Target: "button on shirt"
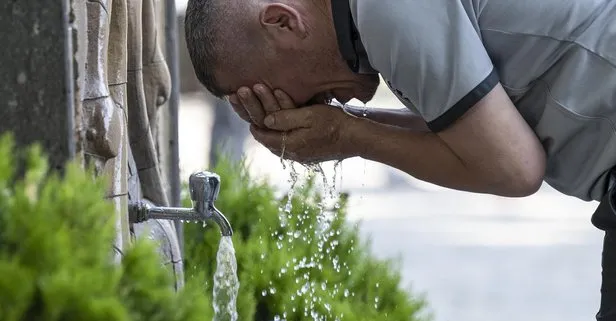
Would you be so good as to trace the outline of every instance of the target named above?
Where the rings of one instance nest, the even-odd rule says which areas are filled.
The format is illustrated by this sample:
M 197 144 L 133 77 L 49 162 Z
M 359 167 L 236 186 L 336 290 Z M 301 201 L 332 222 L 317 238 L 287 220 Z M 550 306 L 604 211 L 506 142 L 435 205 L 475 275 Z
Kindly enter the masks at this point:
M 397 97 L 410 109 L 422 117 L 434 132 L 445 130 L 500 82 L 524 118 L 537 134 L 547 153 L 546 182 L 561 192 L 586 200 L 599 200 L 606 191 L 609 171 L 616 163 L 616 1 L 602 0 L 348 0 L 348 13 L 333 4 L 340 0 L 332 0 L 337 30 L 341 17 L 347 15 L 357 32 L 371 68 L 380 73 Z

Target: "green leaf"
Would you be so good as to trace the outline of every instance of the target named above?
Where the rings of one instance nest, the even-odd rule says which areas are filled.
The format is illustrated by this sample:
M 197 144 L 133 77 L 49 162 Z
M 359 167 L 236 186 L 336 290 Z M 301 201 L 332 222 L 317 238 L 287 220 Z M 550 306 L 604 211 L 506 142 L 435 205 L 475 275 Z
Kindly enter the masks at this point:
M 226 215 L 234 229 L 234 241 L 238 264 L 240 287 L 238 302 L 239 320 L 271 321 L 277 316 L 290 321 L 315 320 L 311 313 L 316 313 L 333 321 L 338 315 L 343 320 L 422 320 L 426 304 L 422 297 L 410 293 L 402 285 L 398 267 L 393 262 L 378 260 L 369 253 L 369 244 L 360 242 L 358 228 L 347 223 L 346 214 L 348 195 L 340 195 L 339 208 L 331 209 L 335 214 L 323 246 L 318 246 L 319 203 L 322 197 L 313 177 L 296 188 L 293 194 L 291 215 L 286 216 L 286 224 L 281 224 L 281 210 L 287 202 L 286 195 L 277 199 L 274 187 L 263 180 L 251 176 L 244 163 L 235 164 L 222 157 L 214 171 L 221 176 L 221 188 L 217 203 L 218 208 Z M 220 236 L 216 227 L 188 223 L 185 227 L 185 249 L 187 277 L 200 270 L 211 276 L 215 267 L 215 257 Z M 316 258 L 315 267 L 297 268 L 303 258 Z M 212 283 L 207 283 L 207 292 L 212 291 Z M 186 197 L 184 204 L 191 203 Z M 302 288 L 308 292 L 302 294 Z

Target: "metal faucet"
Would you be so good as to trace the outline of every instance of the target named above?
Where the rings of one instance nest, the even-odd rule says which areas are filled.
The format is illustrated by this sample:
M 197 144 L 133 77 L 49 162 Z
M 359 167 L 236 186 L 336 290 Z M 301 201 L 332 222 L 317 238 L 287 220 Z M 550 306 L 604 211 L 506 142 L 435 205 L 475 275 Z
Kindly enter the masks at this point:
M 230 224 L 226 218 L 214 205 L 220 190 L 220 179 L 219 175 L 209 172 L 198 172 L 192 174 L 189 179 L 190 194 L 192 202 L 193 208 L 158 207 L 154 207 L 142 202 L 129 203 L 129 220 L 133 223 L 138 223 L 153 219 L 177 220 L 188 221 L 200 221 L 213 220 L 220 228 L 222 236 L 232 236 L 233 232 Z

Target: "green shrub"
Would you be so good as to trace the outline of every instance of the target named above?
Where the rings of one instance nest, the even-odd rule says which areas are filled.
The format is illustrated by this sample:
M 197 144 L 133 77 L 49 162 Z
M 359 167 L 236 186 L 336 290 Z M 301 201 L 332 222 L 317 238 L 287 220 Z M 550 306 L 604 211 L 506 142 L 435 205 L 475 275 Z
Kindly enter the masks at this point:
M 0 141 L 0 321 L 30 320 L 45 321 L 139 321 L 212 320 L 211 293 L 212 279 L 219 237 L 217 230 L 197 224 L 186 225 L 186 287 L 178 293 L 174 292 L 172 274 L 161 264 L 153 243 L 139 239 L 125 254 L 121 265 L 111 261 L 114 235 L 114 210 L 110 203 L 102 200 L 106 184 L 103 179 L 94 179 L 91 171 L 83 171 L 74 162 L 68 165 L 63 175 L 49 174 L 47 164 L 39 148 L 33 147 L 24 152 L 15 149 L 9 136 L 3 136 Z M 265 182 L 255 180 L 248 175 L 244 167 L 222 162 L 216 170 L 223 178 L 222 190 L 217 204 L 232 222 L 241 284 L 238 302 L 239 321 L 269 321 L 281 316 L 288 321 L 303 320 L 335 320 L 338 315 L 343 320 L 418 320 L 425 303 L 400 288 L 400 276 L 391 262 L 380 261 L 370 256 L 366 244 L 359 243 L 357 230 L 345 224 L 345 197 L 341 198 L 340 207 L 332 209 L 336 214 L 330 231 L 340 231 L 321 242 L 316 229 L 320 198 L 311 181 L 299 190 L 292 199 L 293 210 L 286 223 L 282 225 L 279 207 L 287 202 L 277 198 L 272 187 Z M 301 262 L 314 263 L 315 267 L 296 268 Z M 25 169 L 23 175 L 17 175 L 17 167 Z M 310 311 L 322 316 L 310 316 Z
M 102 200 L 105 188 L 105 180 L 93 178 L 92 171 L 84 171 L 75 164 L 68 165 L 62 177 L 56 174 L 48 175 L 47 164 L 39 148 L 33 147 L 23 153 L 14 149 L 11 138 L 5 134 L 0 140 L 0 320 L 7 321 L 27 320 L 46 321 L 129 321 L 212 320 L 212 314 L 207 293 L 203 294 L 202 283 L 192 283 L 179 293 L 173 291 L 171 274 L 162 266 L 153 244 L 141 239 L 127 252 L 121 265 L 111 263 L 114 234 L 114 210 L 110 203 Z M 22 179 L 16 176 L 16 165 L 26 169 Z
M 291 321 L 310 320 L 396 320 L 423 320 L 424 301 L 401 288 L 399 270 L 392 262 L 378 260 L 369 254 L 367 243 L 360 243 L 358 230 L 345 222 L 347 196 L 341 195 L 338 207 L 327 209 L 335 214 L 330 228 L 324 232 L 330 237 L 323 238 L 317 231 L 321 199 L 313 180 L 296 189 L 292 201 L 291 215 L 280 215 L 287 201 L 286 197 L 280 199 L 276 197 L 273 187 L 265 181 L 252 178 L 242 164 L 234 165 L 224 160 L 213 170 L 221 176 L 222 183 L 217 206 L 229 219 L 234 229 L 234 242 L 237 256 L 240 287 L 237 305 L 240 320 L 270 321 L 278 319 Z M 216 253 L 220 237 L 217 226 L 195 224 L 186 224 L 185 229 L 185 263 L 187 280 L 195 276 L 210 275 L 214 273 Z M 296 269 L 304 261 L 315 265 Z M 212 282 L 207 282 L 207 291 L 211 292 Z M 185 198 L 185 206 L 190 206 L 189 198 Z

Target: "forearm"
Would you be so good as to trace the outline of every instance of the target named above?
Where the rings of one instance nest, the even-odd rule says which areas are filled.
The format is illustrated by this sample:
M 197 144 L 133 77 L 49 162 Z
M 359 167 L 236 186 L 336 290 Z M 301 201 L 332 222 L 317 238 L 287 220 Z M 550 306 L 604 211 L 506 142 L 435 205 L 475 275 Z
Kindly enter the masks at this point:
M 401 170 L 418 179 L 449 188 L 478 193 L 486 193 L 507 196 L 515 196 L 500 182 L 493 181 L 489 178 L 466 166 L 454 152 L 434 133 L 426 131 L 421 131 L 382 124 L 369 120 L 356 118 L 350 128 L 349 144 L 355 148 L 354 154 L 363 158 L 385 164 Z
M 366 118 L 378 123 L 426 132 L 429 130 L 424 120 L 420 116 L 413 114 L 408 108 L 396 109 L 383 109 L 366 107 L 366 108 L 349 105 L 345 105 L 344 110 L 352 115 L 362 118 Z

